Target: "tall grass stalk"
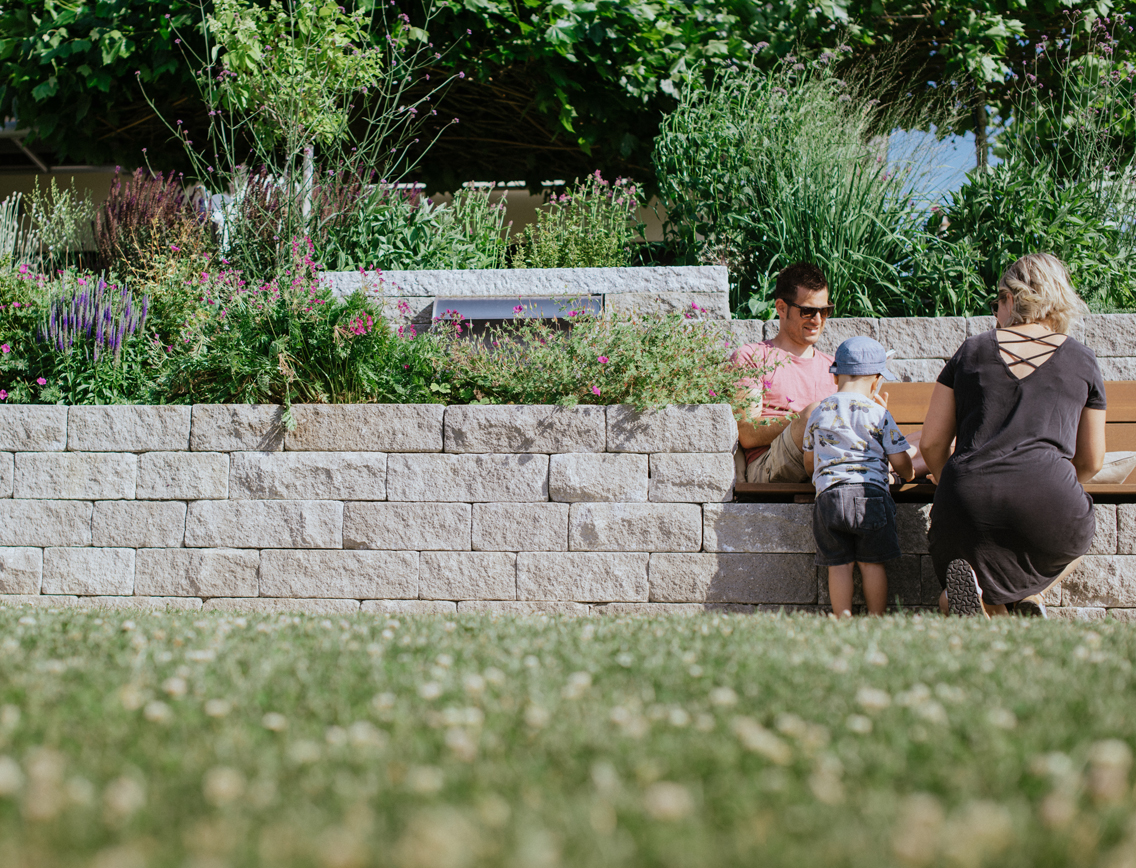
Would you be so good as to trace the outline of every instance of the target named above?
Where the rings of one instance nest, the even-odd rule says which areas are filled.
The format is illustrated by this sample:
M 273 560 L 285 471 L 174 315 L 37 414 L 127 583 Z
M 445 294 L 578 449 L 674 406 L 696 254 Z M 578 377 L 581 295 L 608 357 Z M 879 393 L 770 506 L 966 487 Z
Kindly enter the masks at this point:
M 789 55 L 767 70 L 758 67 L 756 56 L 748 64 L 727 66 L 686 89 L 675 111 L 664 119 L 653 156 L 668 217 L 667 229 L 687 262 L 712 262 L 730 266 L 732 306 L 741 317 L 770 316 L 770 297 L 776 272 L 795 261 L 811 260 L 825 271 L 840 316 L 877 316 L 907 311 L 904 280 L 921 227 L 923 191 L 934 163 L 934 148 L 898 161 L 888 158 L 888 132 L 918 121 L 909 101 L 884 107 L 869 94 L 886 91 L 886 82 L 866 78 L 841 80 L 836 67 L 837 55 L 826 54 L 807 64 Z

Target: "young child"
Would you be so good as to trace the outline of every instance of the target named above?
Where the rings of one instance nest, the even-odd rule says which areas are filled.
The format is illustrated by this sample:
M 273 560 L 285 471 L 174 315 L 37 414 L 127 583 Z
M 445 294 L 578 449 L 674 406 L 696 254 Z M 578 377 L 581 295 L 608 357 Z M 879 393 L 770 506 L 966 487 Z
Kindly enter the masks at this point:
M 803 441 L 804 465 L 811 474 L 817 493 L 813 519 L 817 564 L 828 566 L 829 591 L 833 612 L 839 616 L 851 615 L 853 588 L 853 565 L 859 566 L 869 614 L 884 614 L 887 601 L 887 578 L 883 562 L 900 556 L 894 504 L 888 489 L 888 464 L 905 480 L 914 477 L 908 443 L 886 409 L 886 394 L 877 398 L 881 379 L 896 380 L 886 367 L 886 350 L 869 337 L 853 337 L 840 344 L 829 372 L 834 374 L 839 391 L 818 403 L 809 417 Z

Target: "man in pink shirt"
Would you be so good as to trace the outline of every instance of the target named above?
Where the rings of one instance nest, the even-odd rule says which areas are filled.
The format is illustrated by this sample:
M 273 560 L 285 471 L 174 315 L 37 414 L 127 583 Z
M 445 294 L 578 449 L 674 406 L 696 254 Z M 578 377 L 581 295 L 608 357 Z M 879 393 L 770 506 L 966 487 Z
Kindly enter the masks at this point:
M 742 346 L 734 353 L 734 359 L 740 366 L 773 370 L 760 380 L 745 377 L 739 384 L 751 404 L 748 420 L 738 422 L 739 442 L 746 455 L 746 482 L 807 482 L 811 477 L 804 467 L 802 445 L 807 420 L 815 404 L 836 392 L 835 380 L 829 370 L 834 358 L 814 348 L 835 305 L 830 304 L 827 282 L 821 270 L 811 263 L 799 262 L 784 269 L 778 274 L 774 293 L 775 307 L 779 320 L 779 333 L 770 340 Z

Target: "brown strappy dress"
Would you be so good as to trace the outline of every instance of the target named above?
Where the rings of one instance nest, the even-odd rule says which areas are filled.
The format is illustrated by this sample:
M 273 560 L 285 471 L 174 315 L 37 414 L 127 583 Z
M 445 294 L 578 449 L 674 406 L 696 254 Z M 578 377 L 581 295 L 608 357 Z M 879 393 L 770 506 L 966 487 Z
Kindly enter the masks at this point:
M 1089 550 L 1095 530 L 1092 500 L 1077 480 L 1072 463 L 1082 409 L 1105 409 L 1104 384 L 1093 352 L 1069 336 L 1053 348 L 1023 358 L 1012 345 L 1034 340 L 1010 329 L 989 331 L 966 340 L 938 377 L 938 382 L 954 390 L 956 409 L 956 447 L 938 482 L 931 514 L 930 551 L 939 582 L 945 587 L 946 568 L 952 559 L 963 558 L 974 568 L 987 604 L 1008 604 L 1046 589 L 1068 564 Z M 1007 363 L 1000 349 L 1012 357 Z

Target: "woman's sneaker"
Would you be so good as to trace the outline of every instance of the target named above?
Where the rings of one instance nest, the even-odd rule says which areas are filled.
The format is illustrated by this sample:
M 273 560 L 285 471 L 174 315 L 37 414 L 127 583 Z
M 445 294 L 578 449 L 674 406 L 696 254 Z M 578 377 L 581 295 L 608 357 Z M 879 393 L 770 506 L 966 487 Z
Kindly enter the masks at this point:
M 952 614 L 960 616 L 972 616 L 984 613 L 981 599 L 982 594 L 973 569 L 965 559 L 955 559 L 949 563 L 946 572 L 948 611 Z

